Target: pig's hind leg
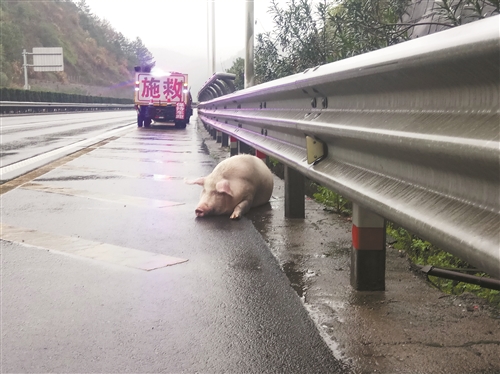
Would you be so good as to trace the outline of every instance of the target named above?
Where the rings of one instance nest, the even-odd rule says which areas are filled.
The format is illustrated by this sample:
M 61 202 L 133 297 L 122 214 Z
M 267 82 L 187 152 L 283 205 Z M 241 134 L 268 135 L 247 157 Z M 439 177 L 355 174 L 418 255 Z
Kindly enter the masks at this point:
M 230 219 L 240 219 L 242 215 L 243 215 L 247 212 L 248 212 L 251 206 L 251 201 L 247 200 L 243 200 L 235 207 L 230 217 Z

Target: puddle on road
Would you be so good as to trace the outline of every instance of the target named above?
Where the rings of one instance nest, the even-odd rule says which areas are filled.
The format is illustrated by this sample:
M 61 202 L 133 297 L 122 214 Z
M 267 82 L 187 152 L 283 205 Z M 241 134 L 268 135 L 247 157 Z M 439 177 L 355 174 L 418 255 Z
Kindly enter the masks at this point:
M 124 173 L 119 171 L 106 169 L 99 170 L 94 168 L 80 167 L 72 165 L 66 165 L 62 168 L 69 170 L 78 170 L 91 173 L 104 173 L 107 175 L 98 178 L 103 179 L 124 178 L 147 179 L 152 179 L 158 181 L 184 180 L 184 176 L 174 176 L 162 174 L 132 173 Z M 64 180 L 60 179 L 55 178 L 51 179 L 36 179 L 37 181 Z M 82 177 L 81 180 L 89 179 L 89 177 Z
M 10 156 L 18 154 L 18 152 L 1 152 L 0 154 L 0 158 L 3 157 Z
M 90 180 L 105 179 L 103 180 L 110 179 L 119 179 L 120 177 L 121 176 L 97 175 L 89 175 L 85 176 L 68 176 L 64 177 L 42 178 L 38 178 L 34 180 L 38 182 L 45 181 L 63 181 Z
M 305 281 L 305 272 L 297 269 L 297 265 L 292 261 L 288 261 L 283 264 L 282 267 L 283 272 L 285 273 L 290 282 L 291 287 L 292 287 L 301 299 L 304 296 L 306 288 Z
M 177 160 L 171 160 L 161 159 L 149 158 L 129 157 L 124 155 L 116 156 L 96 154 L 91 153 L 86 156 L 101 159 L 112 160 L 110 159 L 117 160 L 130 160 L 140 162 L 154 163 L 161 164 L 170 164 L 168 163 L 183 164 L 187 161 L 183 159 Z M 205 161 L 195 161 L 199 164 L 204 165 L 212 165 L 214 161 L 210 160 Z
M 198 153 L 203 153 L 209 155 L 210 153 L 210 151 L 207 145 L 204 140 L 203 141 L 200 147 L 200 152 Z
M 160 153 L 181 154 L 189 154 L 193 152 L 188 150 L 185 151 L 181 150 L 181 151 L 166 149 L 150 149 L 140 148 L 122 147 L 124 148 L 116 147 L 108 147 L 104 149 L 107 151 L 118 151 L 123 152 L 136 151 L 140 153 Z
M 331 242 L 327 243 L 328 250 L 322 253 L 321 257 L 344 258 L 347 254 L 347 257 L 350 253 L 351 249 L 351 242 L 349 241 L 340 241 L 338 242 Z

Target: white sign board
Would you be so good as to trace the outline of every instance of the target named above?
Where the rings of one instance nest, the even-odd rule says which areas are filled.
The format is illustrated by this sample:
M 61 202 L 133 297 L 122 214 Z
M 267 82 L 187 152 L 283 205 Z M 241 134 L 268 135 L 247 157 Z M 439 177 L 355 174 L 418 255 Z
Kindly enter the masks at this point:
M 34 71 L 40 72 L 57 71 L 64 71 L 63 56 L 63 47 L 55 47 L 47 48 L 39 47 L 37 48 L 33 48 L 33 63 Z

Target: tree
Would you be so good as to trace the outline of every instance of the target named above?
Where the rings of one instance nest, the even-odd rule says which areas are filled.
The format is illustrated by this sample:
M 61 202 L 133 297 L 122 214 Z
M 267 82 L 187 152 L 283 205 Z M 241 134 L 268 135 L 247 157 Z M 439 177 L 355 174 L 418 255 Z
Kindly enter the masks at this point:
M 8 87 L 9 83 L 9 79 L 7 75 L 4 72 L 5 57 L 4 54 L 3 46 L 4 45 L 0 44 L 0 87 Z
M 275 26 L 273 32 L 257 35 L 255 57 L 256 81 L 260 83 L 303 71 L 308 68 L 393 45 L 409 39 L 409 34 L 412 28 L 423 23 L 408 19 L 407 11 L 411 4 L 411 0 L 318 0 L 313 8 L 313 0 L 289 0 L 285 7 L 281 8 L 276 0 L 272 0 L 269 11 L 273 16 Z M 433 11 L 440 16 L 438 21 L 429 23 L 442 29 L 452 27 L 500 13 L 500 0 L 436 0 Z
M 155 63 L 153 56 L 149 50 L 145 47 L 142 41 L 138 36 L 135 41 L 132 43 L 132 47 L 136 56 L 138 64 L 142 66 L 148 67 L 152 67 L 156 64 Z
M 282 55 L 288 59 L 288 64 L 295 73 L 304 70 L 309 67 L 325 63 L 327 60 L 328 51 L 321 35 L 325 26 L 326 22 L 325 12 L 326 6 L 318 5 L 314 13 L 310 0 L 291 0 L 288 4 L 288 8 L 282 9 L 277 5 L 277 0 L 271 0 L 270 11 L 274 14 L 273 19 L 275 23 L 276 41 L 276 46 L 280 48 Z
M 331 29 L 329 13 L 330 9 L 333 5 L 324 0 L 313 7 L 311 0 L 291 0 L 285 8 L 281 8 L 276 0 L 272 0 L 269 10 L 273 15 L 275 26 L 272 33 L 258 34 L 255 57 L 256 81 L 260 83 L 302 71 L 308 68 L 327 63 L 332 61 L 335 47 L 329 31 Z
M 243 58 L 239 57 L 232 63 L 234 64 L 230 67 L 232 68 L 226 69 L 227 74 L 228 73 L 235 74 L 235 78 L 234 83 L 236 90 L 239 90 L 244 88 L 245 79 L 244 76 L 244 69 L 245 61 Z
M 300 72 L 312 67 L 391 45 L 407 39 L 404 26 L 398 24 L 401 20 L 410 0 L 361 0 L 321 1 L 313 7 L 312 0 L 290 0 L 285 8 L 281 8 L 276 0 L 272 0 L 269 10 L 273 15 L 275 26 L 272 33 L 259 34 L 257 38 L 256 57 L 256 79 L 259 83 Z
M 499 14 L 500 12 L 500 0 L 458 0 L 454 1 L 446 0 L 440 0 L 435 3 L 436 7 L 435 8 L 436 12 L 440 17 L 442 22 L 450 27 L 458 26 L 466 23 L 484 18 L 490 15 Z
M 329 20 L 330 32 L 335 48 L 333 59 L 336 60 L 345 58 L 396 44 L 408 39 L 407 32 L 408 28 L 401 24 L 402 20 L 410 1 L 406 0 L 344 0 L 337 6 L 330 8 L 329 15 Z

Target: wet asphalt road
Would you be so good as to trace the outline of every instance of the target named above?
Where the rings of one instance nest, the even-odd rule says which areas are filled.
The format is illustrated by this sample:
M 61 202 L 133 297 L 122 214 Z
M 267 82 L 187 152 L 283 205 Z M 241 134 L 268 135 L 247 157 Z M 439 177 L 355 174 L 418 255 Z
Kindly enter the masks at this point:
M 2 372 L 173 373 L 341 373 L 345 371 L 321 338 L 299 299 L 260 235 L 247 218 L 232 222 L 228 217 L 195 218 L 194 209 L 199 197 L 199 187 L 184 184 L 184 180 L 208 174 L 216 163 L 205 151 L 193 118 L 185 131 L 164 127 L 151 129 L 133 128 L 71 158 L 50 171 L 33 179 L 24 178 L 20 186 L 2 195 Z M 147 271 L 142 268 L 158 266 L 164 260 L 173 264 Z
M 135 123 L 135 111 L 109 111 L 107 112 L 92 112 L 31 115 L 11 116 L 1 117 L 1 130 L 2 140 L 1 144 L 2 156 L 2 166 L 6 165 L 56 149 L 78 141 L 90 138 L 109 130 L 122 127 L 128 124 Z

